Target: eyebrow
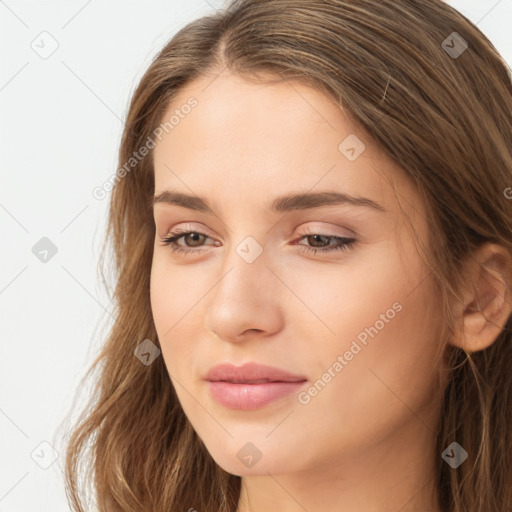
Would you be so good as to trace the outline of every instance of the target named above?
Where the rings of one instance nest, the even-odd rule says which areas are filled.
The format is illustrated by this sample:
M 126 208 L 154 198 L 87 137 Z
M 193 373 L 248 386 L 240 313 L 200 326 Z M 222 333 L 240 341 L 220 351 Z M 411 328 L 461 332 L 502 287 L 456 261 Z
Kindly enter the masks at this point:
M 304 210 L 327 206 L 348 204 L 348 205 L 371 208 L 381 212 L 386 212 L 384 207 L 371 199 L 358 196 L 353 196 L 345 193 L 330 191 L 321 191 L 323 192 L 291 194 L 279 197 L 273 200 L 269 207 L 271 213 L 279 213 L 288 212 L 294 210 Z M 165 191 L 153 197 L 152 206 L 161 203 L 181 206 L 196 211 L 213 214 L 213 209 L 205 198 L 190 195 L 179 192 L 171 191 Z

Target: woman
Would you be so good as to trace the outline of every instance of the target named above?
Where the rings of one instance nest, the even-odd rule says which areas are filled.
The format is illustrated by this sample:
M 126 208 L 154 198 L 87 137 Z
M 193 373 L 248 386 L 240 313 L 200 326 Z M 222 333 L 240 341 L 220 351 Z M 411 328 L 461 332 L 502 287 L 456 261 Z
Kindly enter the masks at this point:
M 512 85 L 507 66 L 487 38 L 462 15 L 441 1 L 351 0 L 241 0 L 214 15 L 190 23 L 171 39 L 149 67 L 132 98 L 120 151 L 119 170 L 112 195 L 107 240 L 112 244 L 117 318 L 102 352 L 90 369 L 98 369 L 96 394 L 69 439 L 65 473 L 72 510 L 82 510 L 79 477 L 89 469 L 97 507 L 102 511 L 363 511 L 504 512 L 512 509 L 512 379 L 511 298 L 512 252 Z

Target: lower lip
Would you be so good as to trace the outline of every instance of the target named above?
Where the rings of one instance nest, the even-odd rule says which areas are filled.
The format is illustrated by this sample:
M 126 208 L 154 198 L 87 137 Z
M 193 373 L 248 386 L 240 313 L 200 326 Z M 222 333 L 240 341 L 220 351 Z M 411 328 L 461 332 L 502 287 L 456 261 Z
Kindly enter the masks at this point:
M 213 398 L 222 405 L 230 409 L 249 410 L 260 408 L 278 399 L 298 391 L 308 381 L 296 382 L 273 382 L 254 384 L 234 383 L 219 381 L 208 381 L 209 387 Z

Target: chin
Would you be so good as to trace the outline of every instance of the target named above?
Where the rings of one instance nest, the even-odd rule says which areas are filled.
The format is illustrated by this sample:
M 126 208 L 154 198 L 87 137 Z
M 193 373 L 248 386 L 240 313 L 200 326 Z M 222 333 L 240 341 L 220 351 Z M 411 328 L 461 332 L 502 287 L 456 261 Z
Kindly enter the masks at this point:
M 213 459 L 222 469 L 231 474 L 238 476 L 280 474 L 294 470 L 290 466 L 290 457 L 283 454 L 276 455 L 274 448 L 264 445 L 264 441 L 256 442 L 255 443 L 231 439 L 228 443 L 221 446 L 217 444 L 213 450 L 207 449 Z

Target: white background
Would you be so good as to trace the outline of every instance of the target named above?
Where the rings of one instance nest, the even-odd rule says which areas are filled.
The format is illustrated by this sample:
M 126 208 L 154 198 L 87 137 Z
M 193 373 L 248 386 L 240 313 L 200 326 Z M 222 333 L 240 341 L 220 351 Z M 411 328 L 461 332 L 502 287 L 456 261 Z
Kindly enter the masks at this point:
M 96 272 L 105 224 L 109 195 L 101 201 L 92 196 L 93 188 L 104 183 L 116 171 L 119 142 L 130 95 L 155 54 L 175 32 L 190 21 L 223 6 L 220 0 L 181 0 L 136 2 L 132 0 L 92 0 L 42 1 L 0 0 L 1 43 L 0 106 L 1 154 L 0 223 L 2 231 L 0 269 L 0 311 L 2 354 L 0 361 L 1 394 L 0 399 L 0 512 L 68 511 L 61 472 L 63 464 L 62 448 L 54 438 L 56 429 L 71 406 L 80 378 L 95 354 L 110 317 L 111 303 Z M 454 0 L 449 3 L 461 11 L 485 33 L 508 62 L 512 64 L 512 0 Z M 44 30 L 59 43 L 56 52 L 44 60 L 30 47 Z M 31 250 L 41 237 L 48 237 L 59 250 L 47 263 L 42 263 Z M 52 449 L 45 441 L 51 443 L 60 456 L 47 470 L 39 466 L 51 461 Z

